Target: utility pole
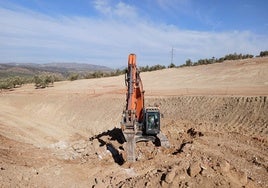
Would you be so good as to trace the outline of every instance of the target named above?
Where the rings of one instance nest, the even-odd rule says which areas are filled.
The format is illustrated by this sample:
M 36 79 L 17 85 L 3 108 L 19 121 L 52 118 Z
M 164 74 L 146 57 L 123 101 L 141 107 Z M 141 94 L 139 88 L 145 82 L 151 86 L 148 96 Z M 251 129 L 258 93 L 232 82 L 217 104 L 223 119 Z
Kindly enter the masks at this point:
M 174 57 L 174 48 L 172 46 L 171 55 L 171 64 L 175 64 L 173 63 Z

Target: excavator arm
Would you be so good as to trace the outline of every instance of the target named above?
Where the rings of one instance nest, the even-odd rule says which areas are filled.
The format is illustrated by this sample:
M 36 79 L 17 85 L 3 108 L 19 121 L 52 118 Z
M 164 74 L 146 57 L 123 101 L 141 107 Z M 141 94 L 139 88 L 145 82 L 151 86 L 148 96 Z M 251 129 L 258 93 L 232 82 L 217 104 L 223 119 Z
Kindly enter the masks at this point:
M 144 94 L 142 82 L 137 68 L 136 61 L 136 55 L 134 54 L 130 54 L 128 60 L 128 67 L 126 75 L 126 80 L 127 92 L 126 101 L 127 105 L 125 110 L 127 110 L 129 114 L 128 115 L 128 119 L 129 118 L 133 117 L 130 114 L 133 113 L 135 114 L 135 119 L 140 123 L 141 123 L 143 119 L 144 99 Z

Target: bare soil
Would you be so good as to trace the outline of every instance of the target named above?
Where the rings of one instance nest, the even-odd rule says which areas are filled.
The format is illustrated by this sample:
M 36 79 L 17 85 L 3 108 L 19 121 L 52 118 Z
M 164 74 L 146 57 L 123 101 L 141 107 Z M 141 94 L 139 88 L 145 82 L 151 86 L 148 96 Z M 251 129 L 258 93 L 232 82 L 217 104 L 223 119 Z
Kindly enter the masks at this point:
M 0 91 L 0 187 L 249 187 L 268 187 L 268 58 L 254 58 L 249 60 L 233 61 L 217 64 L 175 69 L 169 69 L 141 74 L 145 91 L 146 105 L 159 105 L 163 116 L 161 120 L 162 131 L 169 139 L 171 147 L 167 148 L 160 147 L 151 142 L 138 142 L 136 150 L 138 160 L 134 163 L 125 162 L 124 142 L 120 128 L 121 113 L 125 104 L 125 97 L 124 76 L 68 82 L 55 83 L 53 87 L 42 89 L 35 89 L 33 85 L 28 85 L 9 91 Z

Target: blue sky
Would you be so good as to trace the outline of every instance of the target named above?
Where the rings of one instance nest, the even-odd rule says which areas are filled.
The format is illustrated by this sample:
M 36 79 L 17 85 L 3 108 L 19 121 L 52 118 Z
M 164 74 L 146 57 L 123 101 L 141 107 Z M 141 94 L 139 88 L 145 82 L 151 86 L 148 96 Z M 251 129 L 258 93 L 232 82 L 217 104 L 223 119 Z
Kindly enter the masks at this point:
M 268 0 L 238 0 L 234 1 L 228 0 L 127 0 L 19 0 L 0 0 L 0 62 L 28 62 L 39 63 L 62 62 L 73 62 L 97 64 L 115 68 L 126 65 L 128 53 L 136 53 L 139 65 L 152 65 L 157 64 L 168 65 L 171 61 L 171 49 L 174 48 L 174 63 L 178 65 L 183 64 L 188 59 L 197 60 L 201 58 L 221 57 L 229 53 L 238 53 L 258 55 L 260 51 L 268 50 Z

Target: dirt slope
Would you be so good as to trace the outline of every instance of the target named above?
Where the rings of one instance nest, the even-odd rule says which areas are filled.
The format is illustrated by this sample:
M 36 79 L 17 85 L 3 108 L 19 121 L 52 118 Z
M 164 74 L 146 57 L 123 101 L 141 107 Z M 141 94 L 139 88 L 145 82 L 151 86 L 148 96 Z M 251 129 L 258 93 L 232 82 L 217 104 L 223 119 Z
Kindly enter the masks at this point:
M 157 147 L 152 143 L 138 143 L 136 149 L 138 161 L 132 164 L 124 161 L 125 153 L 119 124 L 125 101 L 124 76 L 118 77 L 55 83 L 54 87 L 36 90 L 33 85 L 27 85 L 12 91 L 1 91 L 0 99 L 0 187 L 130 187 L 267 187 L 268 161 L 268 58 L 255 58 L 249 60 L 233 61 L 217 64 L 149 72 L 141 74 L 144 86 L 147 105 L 159 104 L 164 117 L 162 121 L 162 129 L 169 139 L 172 146 L 168 149 Z

